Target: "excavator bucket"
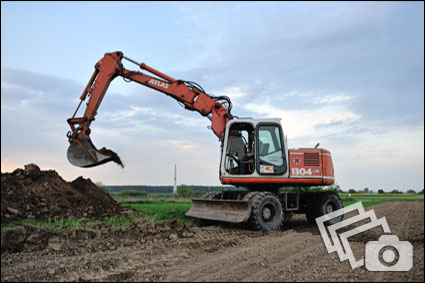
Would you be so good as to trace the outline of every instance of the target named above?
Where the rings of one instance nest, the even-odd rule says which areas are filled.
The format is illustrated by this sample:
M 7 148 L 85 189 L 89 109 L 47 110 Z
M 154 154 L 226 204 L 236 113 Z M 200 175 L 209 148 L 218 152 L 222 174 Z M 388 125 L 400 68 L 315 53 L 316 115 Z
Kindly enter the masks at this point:
M 190 210 L 186 214 L 186 216 L 210 220 L 222 221 L 226 222 L 239 223 L 247 221 L 251 213 L 251 207 L 248 201 L 238 200 L 221 200 L 192 199 L 192 205 Z
M 93 167 L 110 161 L 114 161 L 122 167 L 124 167 L 119 156 L 114 152 L 104 147 L 98 151 L 91 141 L 88 135 L 80 134 L 80 136 L 71 142 L 69 148 L 68 146 L 67 155 L 68 161 L 75 166 L 87 168 L 88 167 Z

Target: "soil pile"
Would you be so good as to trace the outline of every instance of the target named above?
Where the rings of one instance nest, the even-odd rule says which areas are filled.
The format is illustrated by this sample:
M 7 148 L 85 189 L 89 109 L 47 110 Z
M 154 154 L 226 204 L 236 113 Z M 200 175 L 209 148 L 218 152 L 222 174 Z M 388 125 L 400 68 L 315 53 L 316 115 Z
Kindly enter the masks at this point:
M 37 165 L 33 164 L 27 164 L 24 169 L 17 169 L 11 173 L 1 173 L 1 221 L 6 222 L 31 218 L 42 220 L 53 218 L 61 219 L 86 218 L 92 219 L 116 216 L 122 214 L 126 209 L 122 207 L 110 196 L 97 187 L 91 180 L 80 177 L 71 182 L 67 182 L 60 177 L 57 172 L 53 170 L 41 171 Z

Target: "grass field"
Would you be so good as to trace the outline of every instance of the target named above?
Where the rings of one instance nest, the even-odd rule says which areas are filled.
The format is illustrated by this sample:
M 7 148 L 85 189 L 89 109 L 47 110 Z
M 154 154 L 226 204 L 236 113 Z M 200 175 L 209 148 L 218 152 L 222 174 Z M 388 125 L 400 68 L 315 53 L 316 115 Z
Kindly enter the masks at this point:
M 150 198 L 126 200 L 119 203 L 124 206 L 130 206 L 139 212 L 143 213 L 143 217 L 155 222 L 164 220 L 179 219 L 189 226 L 199 225 L 201 223 L 199 219 L 185 216 L 185 213 L 190 209 L 191 205 L 190 199 L 163 198 L 162 195 L 160 199 Z M 339 195 L 343 202 L 344 208 L 361 200 L 364 207 L 368 207 L 391 201 L 424 201 L 424 194 L 417 195 L 413 194 L 356 194 L 340 193 Z M 67 227 L 81 228 L 88 221 L 81 221 L 77 219 L 73 220 L 57 220 L 39 221 L 31 219 L 20 221 L 16 221 L 8 223 L 2 223 L 0 228 L 17 226 L 28 223 L 46 228 L 53 231 Z M 134 218 L 141 217 L 135 215 L 129 217 L 121 216 L 102 221 L 108 226 L 119 229 L 123 226 L 127 226 Z
M 191 201 L 184 202 L 176 201 L 166 201 L 162 200 L 158 201 L 152 200 L 142 200 L 140 201 L 124 202 L 119 204 L 126 206 L 130 206 L 138 211 L 143 213 L 143 217 L 155 222 L 156 221 L 175 219 L 179 219 L 183 221 L 187 225 L 192 226 L 198 223 L 199 220 L 190 217 L 186 217 L 185 214 L 191 207 Z
M 352 194 L 344 193 L 340 193 L 339 195 L 343 202 L 344 207 L 348 206 L 357 202 L 361 201 L 364 207 L 368 207 L 380 204 L 389 201 L 424 201 L 424 194 L 415 195 L 417 194 L 374 194 L 358 193 Z
M 185 222 L 186 224 L 191 225 L 198 223 L 197 220 L 190 217 L 186 217 L 185 214 L 191 207 L 191 202 L 178 202 L 171 200 L 160 200 L 162 201 L 150 200 L 148 201 L 143 200 L 139 201 L 127 202 L 120 203 L 125 206 L 130 206 L 144 214 L 144 217 L 154 221 L 166 220 L 176 218 Z M 380 204 L 389 201 L 424 201 L 424 195 L 394 194 L 384 194 L 380 195 L 376 194 L 350 194 L 341 193 L 340 196 L 343 202 L 344 208 L 361 200 L 364 207 L 368 207 Z

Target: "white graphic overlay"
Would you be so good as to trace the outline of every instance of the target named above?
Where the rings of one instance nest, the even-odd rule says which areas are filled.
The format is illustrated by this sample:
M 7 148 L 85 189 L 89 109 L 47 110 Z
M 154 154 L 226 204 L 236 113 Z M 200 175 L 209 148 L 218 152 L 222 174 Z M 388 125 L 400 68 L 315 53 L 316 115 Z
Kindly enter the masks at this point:
M 328 253 L 337 252 L 341 262 L 348 259 L 353 270 L 366 264 L 366 269 L 370 271 L 409 271 L 413 265 L 413 247 L 411 243 L 407 241 L 399 241 L 398 237 L 394 235 L 381 235 L 378 241 L 371 241 L 365 244 L 365 259 L 356 260 L 352 250 L 347 239 L 353 236 L 374 228 L 381 226 L 385 234 L 391 232 L 385 217 L 377 218 L 373 209 L 366 212 L 361 202 L 358 202 L 352 205 L 332 212 L 317 218 L 316 221 Z M 359 214 L 345 220 L 326 227 L 325 222 L 334 218 L 356 210 Z M 342 228 L 367 219 L 371 219 L 368 223 L 354 228 L 338 235 L 336 231 Z

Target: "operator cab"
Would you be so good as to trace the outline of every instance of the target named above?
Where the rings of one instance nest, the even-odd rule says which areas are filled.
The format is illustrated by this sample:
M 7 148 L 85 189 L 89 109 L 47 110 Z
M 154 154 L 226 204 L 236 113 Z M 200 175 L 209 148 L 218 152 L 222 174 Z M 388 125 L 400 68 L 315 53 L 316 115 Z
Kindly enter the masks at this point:
M 280 123 L 280 119 L 257 119 L 248 118 L 244 119 L 236 119 L 229 121 L 226 127 L 226 134 L 224 139 L 220 171 L 220 178 L 227 178 L 231 177 L 240 178 L 260 178 L 276 176 L 277 177 L 287 177 L 288 166 L 286 153 L 287 151 L 287 146 L 284 141 L 284 135 Z

